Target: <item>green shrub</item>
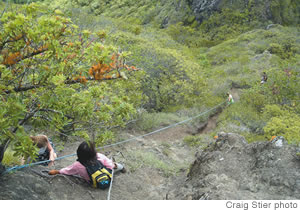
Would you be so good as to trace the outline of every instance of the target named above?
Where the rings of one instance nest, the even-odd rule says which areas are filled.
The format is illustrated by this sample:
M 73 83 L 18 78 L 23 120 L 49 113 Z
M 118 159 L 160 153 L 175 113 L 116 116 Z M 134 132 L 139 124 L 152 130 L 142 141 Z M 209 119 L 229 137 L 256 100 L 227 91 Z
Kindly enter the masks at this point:
M 261 116 L 260 112 L 257 112 L 251 105 L 247 105 L 243 103 L 235 103 L 229 107 L 220 115 L 219 120 L 220 122 L 233 123 L 239 126 L 245 126 L 250 129 L 250 131 L 256 134 L 263 134 L 263 128 L 265 125 L 267 120 L 266 120 Z
M 131 155 L 134 161 L 130 161 L 132 162 L 128 164 L 131 171 L 134 171 L 138 169 L 140 165 L 144 165 L 144 166 L 152 168 L 157 169 L 163 173 L 164 175 L 168 177 L 173 175 L 177 173 L 182 168 L 186 166 L 185 164 L 180 164 L 176 162 L 172 162 L 164 161 L 153 153 L 152 152 L 138 151 L 133 152 Z
M 19 157 L 15 156 L 13 151 L 9 148 L 5 151 L 4 156 L 2 161 L 3 165 L 8 166 L 10 166 L 21 165 L 21 159 Z
M 198 136 L 186 136 L 183 141 L 187 144 L 192 147 L 199 146 L 201 143 L 201 138 Z
M 299 137 L 300 129 L 300 116 L 295 113 L 291 111 L 285 110 L 281 110 L 282 113 L 278 113 L 283 115 L 279 116 L 273 117 L 271 119 L 264 128 L 265 136 L 270 139 L 272 135 L 273 136 L 282 136 L 290 143 L 295 144 L 299 144 L 300 142 L 300 135 Z
M 136 123 L 136 128 L 143 131 L 150 131 L 160 127 L 161 126 L 167 126 L 180 121 L 184 119 L 172 113 L 162 113 L 164 112 L 158 113 L 152 113 L 144 112 Z
M 273 117 L 280 117 L 284 116 L 285 113 L 279 105 L 273 104 L 271 105 L 266 105 L 263 111 L 263 115 L 265 119 L 271 119 Z

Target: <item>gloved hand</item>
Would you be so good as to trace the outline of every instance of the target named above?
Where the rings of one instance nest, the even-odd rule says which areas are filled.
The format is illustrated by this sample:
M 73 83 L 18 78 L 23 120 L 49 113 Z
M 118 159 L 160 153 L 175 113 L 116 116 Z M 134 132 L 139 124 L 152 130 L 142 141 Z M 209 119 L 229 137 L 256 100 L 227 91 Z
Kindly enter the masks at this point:
M 47 173 L 50 175 L 53 175 L 60 174 L 58 170 L 51 170 Z

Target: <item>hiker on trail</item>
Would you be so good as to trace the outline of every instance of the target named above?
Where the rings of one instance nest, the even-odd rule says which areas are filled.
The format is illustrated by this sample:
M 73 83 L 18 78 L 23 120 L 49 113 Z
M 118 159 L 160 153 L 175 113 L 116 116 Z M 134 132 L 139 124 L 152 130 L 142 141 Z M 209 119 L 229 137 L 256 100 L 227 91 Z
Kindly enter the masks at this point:
M 110 159 L 104 155 L 96 152 L 95 146 L 94 142 L 82 142 L 79 146 L 77 150 L 77 155 L 78 159 L 74 163 L 69 166 L 59 170 L 53 170 L 49 171 L 49 175 L 63 174 L 66 175 L 78 175 L 80 176 L 93 185 L 93 187 L 98 188 L 104 189 L 108 187 L 110 183 L 112 176 L 112 169 L 115 172 L 121 171 L 122 173 L 126 173 L 124 166 L 118 163 L 115 163 Z M 96 183 L 102 180 L 103 177 L 104 182 Z
M 50 160 L 49 164 L 48 162 L 41 164 L 46 166 L 50 166 L 54 165 L 54 161 L 57 157 L 56 153 L 55 152 L 54 145 L 50 138 L 49 138 L 45 135 L 39 135 L 35 136 L 29 136 L 39 149 L 38 156 L 36 160 L 34 160 L 35 162 L 40 161 Z
M 267 76 L 266 72 L 263 72 L 263 74 L 261 78 L 261 84 L 265 84 L 263 83 L 267 82 L 268 77 Z
M 229 105 L 234 103 L 234 100 L 232 96 L 228 91 L 227 94 L 228 100 L 227 98 L 228 102 L 228 106 Z

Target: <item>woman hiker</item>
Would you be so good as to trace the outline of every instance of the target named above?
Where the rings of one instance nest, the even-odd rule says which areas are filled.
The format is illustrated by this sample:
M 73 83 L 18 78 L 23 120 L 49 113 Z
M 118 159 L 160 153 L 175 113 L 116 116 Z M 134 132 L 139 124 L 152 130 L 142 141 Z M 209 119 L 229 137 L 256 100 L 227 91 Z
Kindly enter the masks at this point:
M 235 103 L 234 102 L 234 100 L 232 96 L 228 91 L 227 94 L 227 98 L 228 96 L 227 102 L 228 100 L 228 105 Z
M 59 170 L 51 170 L 49 171 L 49 175 L 63 174 L 66 175 L 78 175 L 94 185 L 95 184 L 96 186 L 95 180 L 93 180 L 93 173 L 97 174 L 96 173 L 92 171 L 91 173 L 90 168 L 91 167 L 96 166 L 96 171 L 99 167 L 97 164 L 99 160 L 100 162 L 100 169 L 102 165 L 103 166 L 104 166 L 105 171 L 109 173 L 109 176 L 111 176 L 111 169 L 115 172 L 121 171 L 122 173 L 126 172 L 126 171 L 123 165 L 118 163 L 115 163 L 110 159 L 104 155 L 96 152 L 95 146 L 94 142 L 82 142 L 79 146 L 77 150 L 77 155 L 78 159 L 74 163 L 69 166 Z

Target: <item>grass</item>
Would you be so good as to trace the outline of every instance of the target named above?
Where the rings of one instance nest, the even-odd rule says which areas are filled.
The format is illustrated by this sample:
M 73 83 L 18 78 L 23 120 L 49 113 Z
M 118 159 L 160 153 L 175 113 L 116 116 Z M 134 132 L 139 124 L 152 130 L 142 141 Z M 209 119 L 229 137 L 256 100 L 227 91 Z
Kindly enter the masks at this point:
M 182 120 L 184 120 L 184 118 L 182 117 L 180 117 L 173 113 L 162 113 L 164 112 L 158 113 L 152 113 L 144 112 L 141 116 L 139 120 L 137 121 L 135 129 L 136 127 L 138 130 L 145 131 L 147 132 L 152 130 L 161 126 L 167 126 L 173 124 Z
M 133 172 L 135 171 L 142 166 L 145 165 L 154 169 L 156 169 L 162 172 L 164 176 L 168 177 L 173 175 L 177 173 L 180 169 L 184 167 L 183 164 L 180 164 L 174 161 L 171 162 L 162 160 L 162 158 L 158 156 L 151 152 L 147 152 L 139 150 L 140 151 L 135 151 L 131 153 L 131 155 L 132 161 L 131 161 L 127 164 L 129 169 Z
M 195 136 L 189 135 L 191 136 L 186 136 L 183 141 L 184 141 L 184 143 L 191 147 L 196 147 L 202 149 L 203 149 L 208 146 L 210 142 L 214 142 L 215 141 L 212 136 L 213 133 L 209 134 L 204 134 Z

